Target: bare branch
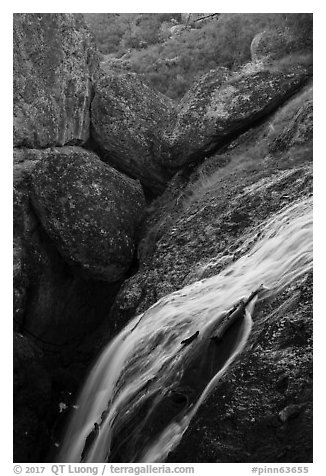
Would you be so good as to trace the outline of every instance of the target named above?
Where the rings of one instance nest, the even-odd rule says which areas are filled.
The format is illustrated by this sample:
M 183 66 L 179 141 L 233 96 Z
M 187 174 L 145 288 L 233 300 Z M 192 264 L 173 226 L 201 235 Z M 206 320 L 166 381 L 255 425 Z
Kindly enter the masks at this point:
M 213 17 L 217 17 L 220 16 L 220 13 L 214 13 L 203 17 L 197 18 L 199 19 L 194 20 L 194 23 L 205 19 Z

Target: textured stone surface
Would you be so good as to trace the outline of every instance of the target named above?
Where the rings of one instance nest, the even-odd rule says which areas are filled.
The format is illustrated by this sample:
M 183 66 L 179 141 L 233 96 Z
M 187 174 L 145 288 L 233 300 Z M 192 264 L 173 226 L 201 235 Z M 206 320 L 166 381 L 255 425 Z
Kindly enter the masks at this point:
M 251 45 L 251 55 L 252 61 L 262 61 L 279 59 L 296 51 L 300 46 L 297 38 L 289 31 L 291 30 L 266 30 L 259 33 L 253 38 Z
M 67 264 L 57 250 L 54 243 L 45 232 L 31 205 L 30 199 L 34 169 L 40 162 L 45 161 L 54 151 L 49 149 L 41 150 L 21 148 L 14 150 L 14 328 L 17 332 L 14 349 L 14 458 L 16 462 L 38 462 L 44 460 L 51 444 L 55 444 L 63 428 L 52 426 L 58 415 L 62 417 L 59 407 L 60 402 L 69 403 L 72 393 L 77 391 L 96 349 L 98 338 L 93 339 L 93 331 L 105 322 L 105 329 L 101 331 L 101 336 L 110 336 L 108 313 L 120 284 L 93 280 Z M 67 155 L 71 148 L 64 148 L 59 151 Z M 40 351 L 40 347 L 44 353 L 44 359 Z M 79 149 L 72 148 L 78 153 Z
M 272 148 L 276 138 L 291 124 L 291 120 L 297 117 L 296 130 L 311 126 L 312 116 L 299 113 L 305 106 L 309 109 L 312 88 L 308 85 L 263 123 L 234 140 L 223 153 L 212 156 L 193 172 L 180 171 L 173 179 L 164 193 L 152 205 L 145 222 L 139 249 L 140 270 L 123 284 L 112 309 L 110 319 L 119 327 L 134 315 L 143 311 L 162 297 L 191 283 L 216 275 L 229 264 L 246 254 L 253 244 L 253 233 L 259 234 L 261 223 L 298 198 L 312 195 L 312 142 L 310 134 L 302 134 L 302 141 L 286 141 L 283 148 Z M 225 375 L 220 384 L 198 411 L 177 448 L 167 457 L 169 462 L 310 462 L 312 458 L 312 275 L 304 275 L 271 299 L 259 303 L 254 314 L 254 328 L 244 352 Z
M 144 197 L 140 185 L 104 163 L 93 153 L 77 147 L 47 148 L 54 146 L 85 144 L 89 135 L 89 113 L 93 81 L 97 73 L 97 57 L 89 34 L 80 16 L 68 14 L 16 14 L 14 18 L 14 85 L 15 143 L 20 149 L 15 151 L 14 183 L 14 285 L 15 353 L 14 367 L 15 439 L 15 461 L 35 462 L 44 459 L 50 440 L 53 446 L 60 431 L 60 417 L 54 430 L 53 425 L 61 403 L 72 405 L 71 393 L 75 393 L 95 352 L 135 314 L 146 309 L 161 297 L 190 283 L 216 274 L 239 256 L 238 251 L 261 223 L 295 198 L 311 194 L 312 95 L 309 89 L 289 101 L 271 117 L 270 112 L 284 102 L 307 81 L 310 73 L 304 66 L 284 65 L 280 69 L 268 62 L 286 54 L 292 43 L 280 38 L 271 48 L 266 34 L 253 44 L 253 63 L 232 74 L 222 68 L 208 73 L 191 89 L 176 110 L 171 101 L 147 88 L 135 75 L 109 74 L 97 80 L 92 112 L 93 120 L 92 137 L 87 147 L 94 146 L 102 158 L 117 169 L 139 180 L 153 194 L 161 193 L 175 170 L 185 168 L 176 174 L 163 194 L 148 209 L 138 249 L 139 271 L 129 277 L 138 241 L 138 227 L 144 207 Z M 257 326 L 243 355 L 196 416 L 179 447 L 170 457 L 171 461 L 233 462 L 238 461 L 311 461 L 311 280 L 310 276 L 287 289 L 273 301 L 257 306 Z M 185 166 L 212 154 L 196 169 Z M 127 277 L 111 310 L 111 305 L 122 281 Z M 217 149 L 232 139 L 232 143 L 217 154 Z
M 251 127 L 259 120 L 281 104 L 306 82 L 309 74 L 305 67 L 297 65 L 288 67 L 281 71 L 276 69 L 270 70 L 261 65 L 248 64 L 239 72 L 231 75 L 224 69 L 213 70 L 204 76 L 193 86 L 180 103 L 176 125 L 171 136 L 171 141 L 173 157 L 170 167 L 178 167 L 203 158 L 223 144 L 226 138 L 230 139 L 233 135 Z
M 13 221 L 14 243 L 13 265 L 14 317 L 16 324 L 22 325 L 24 319 L 27 296 L 27 290 L 30 286 L 35 276 L 39 272 L 39 268 L 42 261 L 42 254 L 35 231 L 38 227 L 38 223 L 34 213 L 31 209 L 29 200 L 30 178 L 30 174 L 37 163 L 43 156 L 43 151 L 16 149 L 14 153 L 13 184 Z
M 167 172 L 166 158 L 169 153 L 168 144 L 165 137 L 166 131 L 170 126 L 170 122 L 174 114 L 173 104 L 170 99 L 152 90 L 147 86 L 134 74 L 120 74 L 111 72 L 103 76 L 95 85 L 95 95 L 92 105 L 92 137 L 101 150 L 103 157 L 108 163 L 132 177 L 139 179 L 144 186 L 155 193 L 161 192 L 165 187 L 167 180 L 172 175 Z
M 135 181 L 128 178 L 100 161 L 96 155 L 82 149 L 69 147 L 49 151 L 44 159 L 37 164 L 33 171 L 32 184 L 32 203 L 45 230 L 54 242 L 67 263 L 78 266 L 86 276 L 110 282 L 118 281 L 129 268 L 134 255 L 136 229 L 141 217 L 144 200 L 141 186 Z
M 92 93 L 92 80 L 98 68 L 98 60 L 94 42 L 80 14 L 52 14 L 19 13 L 14 16 L 14 146 L 20 146 L 42 148 L 55 145 L 74 144 L 80 144 L 86 142 L 89 136 L 89 112 Z
M 96 85 L 96 92 L 92 107 L 92 135 L 101 152 L 101 156 L 112 165 L 129 175 L 140 179 L 144 186 L 155 194 L 163 191 L 174 170 L 200 160 L 211 154 L 238 133 L 252 127 L 255 123 L 280 105 L 307 81 L 310 74 L 309 69 L 301 65 L 290 65 L 281 69 L 267 67 L 260 63 L 249 63 L 236 73 L 232 73 L 227 69 L 222 67 L 207 73 L 191 88 L 176 108 L 171 102 L 151 90 L 132 74 L 109 73 L 102 77 Z
M 262 302 L 254 315 L 254 328 L 241 357 L 225 375 L 204 404 L 200 408 L 177 449 L 169 455 L 167 462 L 181 462 L 260 463 L 303 463 L 312 462 L 312 277 L 310 274 L 287 288 L 271 302 Z
M 50 345 L 51 350 L 60 349 L 60 353 L 64 354 L 64 348 L 59 346 L 72 342 L 79 342 L 86 334 L 90 332 L 106 317 L 119 284 L 113 284 L 91 280 L 88 275 L 82 276 L 78 270 L 69 267 L 57 250 L 55 244 L 44 231 L 42 226 L 32 207 L 30 198 L 32 177 L 36 166 L 40 161 L 46 161 L 52 150 L 19 149 L 14 152 L 14 286 L 14 321 L 16 329 L 30 334 Z M 68 153 L 69 149 L 62 149 L 63 154 Z
M 285 127 L 272 142 L 270 148 L 271 151 L 281 150 L 285 150 L 293 146 L 301 147 L 299 146 L 313 140 L 313 111 L 312 88 L 311 88 L 306 99 L 300 108 L 291 119 Z
M 310 104 L 312 89 L 308 84 L 304 89 L 290 100 L 264 123 L 233 141 L 225 152 L 209 157 L 203 164 L 192 172 L 181 171 L 173 177 L 166 190 L 149 208 L 143 225 L 138 251 L 140 265 L 138 273 L 125 282 L 122 286 L 111 311 L 111 317 L 118 327 L 134 315 L 143 311 L 162 297 L 195 281 L 215 275 L 236 258 L 235 252 L 240 244 L 246 241 L 264 220 L 298 197 L 312 192 L 312 139 L 306 134 L 306 140 L 296 144 L 289 143 L 282 149 L 275 147 L 275 141 L 305 104 Z M 307 117 L 299 115 L 308 129 Z

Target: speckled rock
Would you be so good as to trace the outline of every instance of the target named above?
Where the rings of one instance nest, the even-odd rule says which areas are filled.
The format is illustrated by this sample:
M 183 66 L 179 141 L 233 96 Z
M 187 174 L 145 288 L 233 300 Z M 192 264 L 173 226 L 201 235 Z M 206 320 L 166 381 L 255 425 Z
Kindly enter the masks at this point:
M 301 136 L 307 140 L 299 143 L 287 142 L 282 150 L 272 147 L 276 138 L 285 130 L 304 105 L 310 103 L 312 91 L 309 83 L 258 127 L 251 129 L 232 142 L 227 149 L 208 158 L 194 170 L 181 170 L 173 177 L 164 193 L 153 202 L 148 210 L 143 224 L 138 247 L 139 272 L 122 285 L 111 311 L 112 322 L 125 323 L 131 316 L 144 311 L 162 297 L 198 280 L 215 275 L 231 262 L 238 258 L 236 254 L 237 247 L 246 241 L 262 222 L 296 198 L 312 193 L 312 141 L 308 134 Z M 303 122 L 306 116 L 300 115 Z
M 89 134 L 89 112 L 92 93 L 92 80 L 96 73 L 99 63 L 94 42 L 88 30 L 81 14 L 54 14 L 16 13 L 14 17 L 14 145 L 35 148 L 42 148 L 55 145 L 74 144 L 81 144 L 87 141 Z
M 77 390 L 94 355 L 99 338 L 93 337 L 93 333 L 103 322 L 107 326 L 100 332 L 108 338 L 110 331 L 107 319 L 109 310 L 120 284 L 97 280 L 88 274 L 67 263 L 59 253 L 54 242 L 45 231 L 31 204 L 32 186 L 35 168 L 39 166 L 38 171 L 54 156 L 59 155 L 68 162 L 71 155 L 90 157 L 88 161 L 105 178 L 108 167 L 93 154 L 76 148 L 46 149 L 42 150 L 21 148 L 14 150 L 14 290 L 14 328 L 16 332 L 14 350 L 14 462 L 39 462 L 44 460 L 51 444 L 54 445 L 63 429 L 57 428 L 53 434 L 53 425 L 59 413 L 59 402 L 68 402 L 72 392 Z M 118 195 L 123 200 L 123 193 L 129 190 L 135 203 L 131 206 L 126 198 L 126 205 L 138 210 L 136 199 L 141 193 L 137 184 L 113 170 L 109 175 L 111 180 L 105 189 L 107 199 Z M 96 194 L 90 201 L 94 212 L 94 201 L 98 199 L 98 205 L 104 207 L 106 201 Z M 112 177 L 118 177 L 119 195 L 112 191 Z M 64 369 L 65 380 L 60 375 L 59 369 Z M 105 219 L 108 212 L 103 209 L 101 213 Z M 112 219 L 106 226 L 114 225 Z M 89 173 L 90 178 L 94 180 L 94 174 Z M 95 239 L 94 243 L 100 245 L 100 241 Z M 134 216 L 133 223 L 138 220 Z M 81 200 L 88 197 L 80 196 Z
M 14 337 L 13 381 L 14 387 L 13 397 L 14 413 L 14 462 L 39 462 L 48 446 L 49 442 L 49 436 L 45 420 L 50 404 L 51 382 L 43 362 L 42 352 L 36 346 L 31 343 L 27 337 L 15 332 Z
M 289 29 L 283 30 L 266 30 L 259 33 L 253 38 L 251 45 L 251 55 L 252 61 L 263 61 L 279 59 L 296 51 L 300 45 L 298 43 L 298 38 L 293 35 Z
M 95 95 L 92 105 L 92 137 L 101 150 L 103 159 L 116 168 L 130 176 L 139 179 L 145 187 L 154 193 L 161 192 L 165 187 L 167 181 L 171 176 L 165 165 L 166 158 L 169 154 L 169 148 L 165 135 L 174 113 L 173 104 L 170 99 L 152 90 L 146 85 L 134 73 L 121 74 L 112 72 L 103 76 L 95 85 Z
M 312 275 L 308 274 L 289 286 L 271 302 L 261 302 L 254 315 L 254 327 L 246 346 L 240 357 L 224 376 L 212 393 L 200 408 L 183 437 L 179 446 L 169 455 L 167 462 L 272 463 L 305 463 L 312 462 Z
M 51 150 L 43 160 L 38 163 L 34 169 L 31 183 L 33 206 L 45 230 L 54 242 L 62 256 L 69 264 L 78 266 L 87 276 L 101 280 L 112 282 L 119 280 L 130 267 L 135 248 L 135 235 L 144 204 L 144 197 L 139 183 L 123 175 L 102 162 L 95 154 L 78 148 L 69 147 Z
M 194 170 L 177 172 L 165 192 L 152 203 L 146 218 L 138 251 L 140 263 L 139 272 L 123 284 L 112 308 L 111 320 L 122 326 L 132 315 L 140 314 L 161 298 L 189 284 L 218 274 L 230 264 L 248 253 L 260 232 L 262 223 L 295 200 L 312 195 L 312 141 L 309 134 L 302 134 L 303 142 L 284 142 L 285 148 L 271 151 L 271 145 L 311 99 L 311 85 L 306 85 L 263 123 L 239 136 L 223 151 L 208 158 Z M 303 276 L 271 299 L 257 303 L 254 315 L 254 326 L 246 348 L 196 414 L 179 445 L 167 458 L 167 462 L 308 462 L 312 460 L 312 278 L 310 274 Z M 299 114 L 298 129 L 300 121 L 306 122 L 306 116 Z
M 270 146 L 270 151 L 282 151 L 294 146 L 300 147 L 299 146 L 313 140 L 313 109 L 312 88 L 309 95 L 300 108 L 285 127 L 272 142 Z
M 282 103 L 307 81 L 309 74 L 308 69 L 300 65 L 290 66 L 282 71 L 276 69 L 270 70 L 258 64 L 248 64 L 240 72 L 230 75 L 223 69 L 212 71 L 206 75 L 194 85 L 180 103 L 176 125 L 171 136 L 173 159 L 169 166 L 174 167 L 180 167 L 191 162 L 202 159 L 224 143 L 226 139 L 230 140 L 233 134 L 238 133 L 253 126 L 255 122 L 265 116 Z
M 91 280 L 88 275 L 82 276 L 78 269 L 74 269 L 67 264 L 57 250 L 54 243 L 45 232 L 31 204 L 32 177 L 36 166 L 40 161 L 46 161 L 48 156 L 54 152 L 50 149 L 39 150 L 22 148 L 14 150 L 14 228 L 14 271 L 13 275 L 14 305 L 14 326 L 17 331 L 27 333 L 42 341 L 42 345 L 49 344 L 53 354 L 53 349 L 59 349 L 62 357 L 65 353 L 65 345 L 74 342 L 78 342 L 96 328 L 106 317 L 120 283 L 113 284 Z M 67 153 L 69 149 L 62 148 L 62 153 Z
M 14 153 L 13 182 L 13 230 L 14 234 L 13 263 L 13 294 L 14 308 L 13 306 L 14 319 L 17 324 L 21 325 L 24 318 L 27 295 L 27 290 L 33 280 L 33 276 L 38 273 L 41 256 L 40 249 L 36 243 L 35 231 L 38 226 L 37 220 L 33 212 L 30 207 L 29 198 L 30 174 L 37 163 L 43 155 L 43 151 L 16 149 Z M 33 266 L 28 265 L 32 260 Z

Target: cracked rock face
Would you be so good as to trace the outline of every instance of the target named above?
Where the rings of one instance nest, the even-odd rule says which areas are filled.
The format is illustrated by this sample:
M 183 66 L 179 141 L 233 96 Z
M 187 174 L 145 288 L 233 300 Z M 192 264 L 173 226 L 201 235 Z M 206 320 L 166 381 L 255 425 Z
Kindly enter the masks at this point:
M 92 82 L 98 67 L 98 59 L 93 40 L 83 20 L 82 15 L 72 14 L 40 14 L 29 13 L 14 15 L 14 146 L 23 146 L 31 148 L 43 148 L 51 146 L 62 146 L 66 144 L 81 144 L 86 142 L 89 136 L 89 113 L 92 91 Z
M 312 93 L 311 84 L 307 86 L 275 112 L 268 121 L 240 136 L 222 153 L 211 156 L 193 172 L 180 171 L 176 174 L 163 194 L 157 198 L 143 223 L 138 249 L 139 271 L 122 285 L 112 310 L 112 315 L 118 326 L 127 321 L 131 316 L 142 312 L 162 297 L 198 280 L 216 275 L 237 257 L 236 252 L 238 240 L 242 243 L 267 218 L 291 202 L 293 198 L 312 193 L 312 143 L 310 131 L 312 127 L 311 103 Z
M 33 205 L 44 229 L 54 242 L 63 258 L 70 264 L 76 266 L 86 275 L 96 279 L 111 282 L 119 280 L 128 269 L 134 255 L 136 229 L 139 222 L 144 204 L 143 194 L 140 185 L 100 161 L 95 154 L 75 147 L 68 147 L 48 151 L 44 158 L 34 168 L 31 183 L 31 196 Z
M 184 97 L 178 106 L 173 106 L 173 102 L 151 90 L 138 79 L 136 75 L 112 73 L 104 75 L 95 86 L 96 91 L 92 107 L 92 138 L 101 150 L 101 154 L 108 163 L 131 176 L 140 180 L 144 186 L 156 194 L 162 192 L 175 170 L 202 159 L 213 152 L 233 136 L 251 128 L 257 122 L 280 105 L 307 81 L 310 75 L 309 68 L 297 64 L 280 68 L 266 66 L 262 63 L 249 63 L 236 73 L 231 73 L 228 69 L 223 67 L 213 70 L 202 76 Z
M 179 167 L 205 157 L 217 147 L 222 146 L 225 138 L 253 126 L 255 122 L 263 117 L 285 101 L 292 94 L 306 81 L 309 75 L 307 69 L 298 65 L 289 67 L 284 70 L 268 69 L 262 66 L 248 63 L 240 72 L 229 75 L 224 68 L 212 71 L 202 77 L 190 90 L 180 103 L 176 124 L 171 139 L 174 160 L 170 163 L 171 167 Z

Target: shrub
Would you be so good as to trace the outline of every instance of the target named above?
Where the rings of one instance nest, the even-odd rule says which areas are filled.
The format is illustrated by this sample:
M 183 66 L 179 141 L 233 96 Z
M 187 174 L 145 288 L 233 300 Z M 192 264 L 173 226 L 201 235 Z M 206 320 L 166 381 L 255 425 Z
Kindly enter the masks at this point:
M 128 69 L 142 75 L 152 87 L 174 99 L 180 99 L 190 87 L 195 78 L 218 66 L 224 66 L 234 70 L 251 59 L 250 47 L 252 40 L 256 34 L 266 29 L 280 29 L 289 28 L 298 38 L 303 52 L 312 48 L 312 14 L 282 14 L 278 13 L 266 14 L 222 14 L 218 17 L 214 17 L 209 21 L 195 23 L 195 28 L 189 26 L 177 35 L 169 35 L 169 28 L 181 20 L 181 14 L 85 14 L 87 19 L 97 38 L 101 50 L 103 54 L 114 53 L 117 57 L 127 52 L 123 57 L 128 59 Z

